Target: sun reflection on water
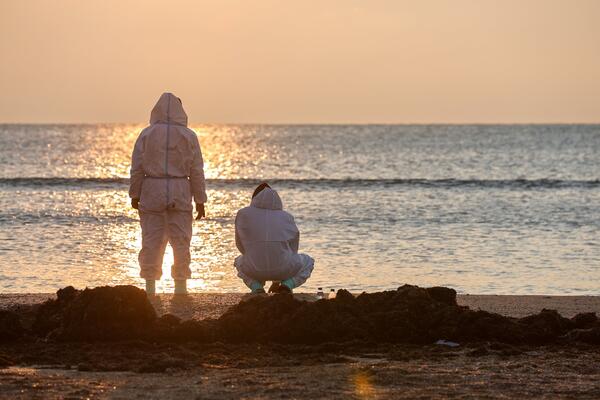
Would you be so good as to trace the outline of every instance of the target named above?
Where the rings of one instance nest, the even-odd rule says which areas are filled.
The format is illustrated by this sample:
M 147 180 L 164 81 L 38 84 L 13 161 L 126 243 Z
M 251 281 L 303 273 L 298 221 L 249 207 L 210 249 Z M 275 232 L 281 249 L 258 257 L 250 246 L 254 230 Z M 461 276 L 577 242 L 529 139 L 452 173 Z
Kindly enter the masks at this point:
M 233 242 L 233 227 L 231 218 L 242 205 L 239 200 L 250 196 L 245 193 L 239 193 L 239 199 L 235 194 L 209 190 L 210 205 L 207 209 L 207 218 L 200 221 L 194 221 L 192 238 L 190 248 L 192 259 L 190 267 L 192 271 L 192 279 L 188 280 L 188 288 L 191 292 L 206 291 L 222 291 L 224 282 L 228 287 L 242 287 L 240 282 L 236 282 L 232 273 L 233 268 L 232 263 L 237 251 Z M 138 254 L 141 248 L 141 229 L 137 213 L 131 209 L 126 199 L 115 199 L 113 212 L 118 213 L 119 207 L 122 213 L 130 218 L 128 224 L 115 224 L 105 231 L 105 242 L 123 242 L 123 248 L 114 250 L 120 257 L 114 258 L 109 255 L 100 255 L 94 264 L 103 263 L 107 261 L 113 263 L 114 268 L 110 268 L 111 274 L 110 281 L 114 283 L 131 283 L 142 287 L 144 283 L 143 279 L 139 277 L 140 270 L 138 262 Z M 169 243 L 165 250 L 162 266 L 162 275 L 156 286 L 158 292 L 172 292 L 174 288 L 174 281 L 170 274 L 174 260 L 173 249 Z M 123 255 L 125 251 L 126 262 L 119 260 Z M 98 265 L 98 270 L 107 269 Z
M 210 200 L 207 206 L 207 219 L 194 223 L 192 240 L 190 248 L 192 255 L 192 278 L 188 282 L 189 291 L 222 291 L 224 282 L 228 287 L 241 287 L 241 284 L 233 279 L 230 269 L 235 254 L 233 242 L 233 228 L 231 219 L 237 209 L 244 205 L 239 201 L 248 197 L 246 193 L 209 189 L 208 194 Z M 104 270 L 111 283 L 132 283 L 142 287 L 144 282 L 139 275 L 138 253 L 141 248 L 141 231 L 137 212 L 131 208 L 126 192 L 121 191 L 117 193 L 104 193 L 100 202 L 97 193 L 90 193 L 89 203 L 96 207 L 95 213 L 99 215 L 124 216 L 128 219 L 127 223 L 110 225 L 104 232 L 104 242 L 123 243 L 123 248 L 114 255 L 110 249 L 104 248 L 105 254 L 95 254 L 95 260 L 87 260 L 91 264 L 97 264 L 108 261 L 112 264 L 111 268 L 97 266 L 98 270 Z M 238 177 L 241 163 L 248 164 L 249 157 L 244 147 L 254 140 L 247 130 L 241 135 L 239 127 L 225 126 L 196 125 L 191 127 L 198 135 L 203 149 L 204 171 L 207 179 Z M 108 136 L 109 140 L 90 146 L 94 162 L 79 164 L 86 168 L 95 166 L 95 172 L 85 171 L 74 171 L 75 175 L 84 176 L 90 175 L 125 178 L 129 176 L 131 148 L 143 125 L 118 125 L 100 129 L 100 134 Z M 170 275 L 174 259 L 172 247 L 168 245 L 164 254 L 161 279 L 157 283 L 157 292 L 171 292 L 175 283 Z M 84 134 L 82 139 L 88 143 L 93 141 L 92 137 Z
M 354 387 L 354 391 L 357 397 L 361 399 L 372 399 L 377 398 L 377 394 L 374 386 L 371 381 L 371 375 L 364 371 L 357 371 L 351 378 L 352 383 Z
M 300 249 L 318 260 L 312 277 L 300 290 L 314 292 L 317 287 L 346 288 L 354 291 L 388 289 L 407 282 L 424 286 L 447 285 L 470 293 L 567 294 L 597 294 L 598 268 L 598 190 L 596 185 L 532 191 L 519 185 L 509 190 L 475 185 L 464 186 L 387 184 L 379 179 L 504 179 L 513 175 L 535 179 L 547 177 L 547 165 L 561 165 L 557 179 L 584 181 L 597 178 L 598 127 L 542 127 L 549 140 L 540 142 L 538 133 L 511 127 L 476 128 L 488 132 L 475 138 L 467 127 L 192 125 L 201 142 L 208 185 L 207 218 L 193 225 L 190 291 L 246 291 L 232 264 L 238 253 L 234 241 L 234 219 L 236 211 L 249 203 L 253 183 L 243 180 L 279 179 L 276 188 L 301 229 Z M 126 183 L 113 178 L 128 178 L 132 147 L 144 124 L 104 124 L 96 125 L 0 125 L 0 174 L 5 181 L 0 192 L 0 292 L 50 292 L 70 284 L 79 287 L 113 284 L 144 284 L 139 276 L 138 253 L 142 245 L 138 213 L 130 207 Z M 159 290 L 172 291 L 172 248 L 167 247 Z M 531 162 L 522 163 L 524 152 L 538 151 L 542 145 L 542 156 Z M 485 150 L 513 142 L 520 144 L 497 152 Z M 574 147 L 554 147 L 567 139 Z

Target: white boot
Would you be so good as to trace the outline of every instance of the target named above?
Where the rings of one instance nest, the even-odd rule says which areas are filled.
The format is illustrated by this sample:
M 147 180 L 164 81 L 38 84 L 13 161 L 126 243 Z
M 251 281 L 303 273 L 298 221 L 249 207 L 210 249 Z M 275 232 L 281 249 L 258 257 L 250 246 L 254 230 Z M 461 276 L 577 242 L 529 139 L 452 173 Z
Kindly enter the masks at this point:
M 155 295 L 156 291 L 155 286 L 155 280 L 148 280 L 147 278 L 146 283 L 146 292 L 148 296 L 152 296 Z
M 187 280 L 175 280 L 175 285 L 174 294 L 187 294 Z

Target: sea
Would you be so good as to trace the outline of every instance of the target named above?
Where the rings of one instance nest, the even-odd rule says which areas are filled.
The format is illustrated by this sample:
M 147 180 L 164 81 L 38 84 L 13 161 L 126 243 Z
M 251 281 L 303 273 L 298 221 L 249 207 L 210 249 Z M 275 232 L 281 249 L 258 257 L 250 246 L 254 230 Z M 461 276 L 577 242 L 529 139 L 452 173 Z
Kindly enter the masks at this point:
M 238 253 L 234 243 L 234 218 L 237 210 L 249 204 L 253 187 L 265 180 L 281 194 L 285 209 L 294 215 L 301 232 L 300 250 L 316 259 L 313 275 L 299 291 L 306 292 L 345 288 L 355 292 L 393 289 L 404 284 L 452 287 L 464 294 L 600 295 L 600 125 L 197 125 L 190 126 L 198 134 L 204 156 L 208 190 L 207 219 L 193 223 L 191 292 L 238 292 L 247 290 L 237 276 L 232 262 Z M 48 293 L 70 284 L 78 288 L 123 284 L 142 285 L 137 258 L 141 240 L 138 213 L 130 207 L 127 191 L 132 146 L 144 124 L 38 125 L 0 125 L 0 293 Z M 174 285 L 169 273 L 174 256 L 168 247 L 158 291 L 172 291 Z

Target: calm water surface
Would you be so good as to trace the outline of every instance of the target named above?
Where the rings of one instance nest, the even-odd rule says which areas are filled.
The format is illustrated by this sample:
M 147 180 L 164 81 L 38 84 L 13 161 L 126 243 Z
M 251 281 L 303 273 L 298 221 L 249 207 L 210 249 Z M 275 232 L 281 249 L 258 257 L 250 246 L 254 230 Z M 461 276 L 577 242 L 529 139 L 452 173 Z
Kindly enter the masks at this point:
M 207 219 L 194 225 L 192 291 L 246 291 L 235 275 L 232 262 L 237 253 L 232 232 L 235 210 L 248 204 L 252 188 L 261 180 L 271 180 L 301 228 L 301 250 L 317 258 L 315 273 L 303 290 L 314 291 L 318 286 L 370 291 L 393 288 L 404 283 L 453 286 L 461 292 L 511 294 L 600 294 L 600 126 L 456 126 L 302 126 L 200 125 L 192 127 L 199 135 L 205 159 L 209 199 Z M 80 287 L 110 284 L 143 284 L 138 276 L 137 255 L 141 242 L 137 213 L 129 207 L 127 179 L 131 147 L 143 125 L 107 125 L 0 125 L 0 292 L 48 292 L 69 284 Z M 173 290 L 170 275 L 172 252 L 168 248 L 159 290 Z

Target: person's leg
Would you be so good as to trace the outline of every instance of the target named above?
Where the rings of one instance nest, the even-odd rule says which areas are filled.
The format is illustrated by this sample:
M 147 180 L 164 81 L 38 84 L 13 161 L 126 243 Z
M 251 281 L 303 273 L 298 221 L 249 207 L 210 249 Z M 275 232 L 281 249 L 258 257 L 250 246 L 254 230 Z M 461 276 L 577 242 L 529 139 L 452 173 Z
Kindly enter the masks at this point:
M 150 295 L 155 295 L 156 291 L 156 280 L 152 279 L 146 279 L 145 289 L 147 294 Z
M 310 276 L 314 268 L 314 259 L 306 254 L 297 254 L 301 265 L 297 272 L 291 277 L 282 281 L 281 284 L 285 286 L 291 290 L 302 285 Z
M 165 215 L 162 213 L 139 212 L 142 231 L 142 247 L 138 258 L 140 266 L 140 276 L 148 281 L 155 281 L 161 278 L 163 257 L 167 242 Z M 147 284 L 148 290 L 152 289 L 154 285 L 150 282 Z
M 270 286 L 268 290 L 268 293 L 278 293 L 281 286 L 281 281 L 278 280 L 274 280 Z
M 253 293 L 264 293 L 264 288 L 265 282 L 255 279 L 247 274 L 243 269 L 243 255 L 239 255 L 234 261 L 234 265 L 238 272 L 237 276 L 243 280 L 244 284 L 249 288 L 250 288 Z
M 175 281 L 175 293 L 182 294 L 187 292 L 186 284 L 186 280 L 191 278 L 190 261 L 191 261 L 190 248 L 190 244 L 192 236 L 192 231 L 193 215 L 191 211 L 167 211 L 168 235 L 168 239 L 173 249 L 174 261 L 171 272 L 172 277 Z

